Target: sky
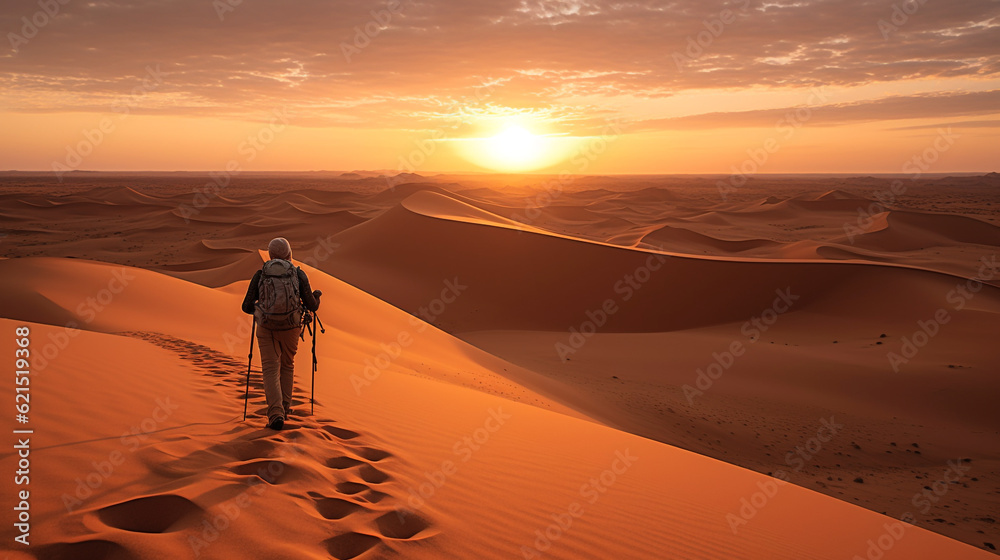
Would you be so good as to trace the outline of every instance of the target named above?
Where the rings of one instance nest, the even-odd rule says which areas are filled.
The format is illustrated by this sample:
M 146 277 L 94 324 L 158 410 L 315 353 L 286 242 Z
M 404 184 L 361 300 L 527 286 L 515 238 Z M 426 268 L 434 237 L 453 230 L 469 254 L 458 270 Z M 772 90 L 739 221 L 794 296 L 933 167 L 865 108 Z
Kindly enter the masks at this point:
M 446 0 L 157 0 L 5 0 L 0 6 L 0 124 L 0 169 L 51 171 L 59 176 L 73 170 L 386 170 L 417 173 L 482 171 L 600 173 L 867 173 L 1000 171 L 1000 0 L 740 0 L 736 1 Z

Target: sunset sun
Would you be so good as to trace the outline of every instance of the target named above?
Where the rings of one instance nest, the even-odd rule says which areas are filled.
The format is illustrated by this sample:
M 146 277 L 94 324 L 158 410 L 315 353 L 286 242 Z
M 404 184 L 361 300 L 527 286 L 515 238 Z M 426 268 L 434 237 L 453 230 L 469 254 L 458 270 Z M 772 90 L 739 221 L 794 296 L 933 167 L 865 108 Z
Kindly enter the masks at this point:
M 502 172 L 519 172 L 532 171 L 552 166 L 567 158 L 576 139 L 571 137 L 536 133 L 528 125 L 511 122 L 502 126 L 495 134 L 462 139 L 456 147 L 459 154 L 468 161 L 485 168 Z
M 487 140 L 484 147 L 488 152 L 489 156 L 505 166 L 513 168 L 522 168 L 528 166 L 542 155 L 545 145 L 545 139 L 535 135 L 523 127 L 512 125 Z

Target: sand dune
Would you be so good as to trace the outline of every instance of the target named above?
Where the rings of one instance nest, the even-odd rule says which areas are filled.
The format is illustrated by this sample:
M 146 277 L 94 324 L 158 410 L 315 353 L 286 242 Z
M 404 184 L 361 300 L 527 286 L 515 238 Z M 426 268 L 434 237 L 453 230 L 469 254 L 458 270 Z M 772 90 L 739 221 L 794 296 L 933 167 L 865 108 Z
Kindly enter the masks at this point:
M 714 178 L 576 177 L 552 191 L 554 176 L 415 176 L 389 190 L 379 172 L 353 175 L 241 176 L 197 208 L 193 196 L 210 179 L 193 173 L 164 177 L 67 175 L 65 184 L 20 177 L 0 183 L 0 212 L 7 223 L 0 239 L 0 324 L 31 326 L 35 361 L 32 474 L 45 483 L 32 490 L 32 547 L 14 558 L 551 558 L 988 558 L 1000 539 L 995 523 L 1000 484 L 1000 427 L 994 409 L 1000 353 L 991 340 L 1000 325 L 1000 282 L 989 266 L 997 244 L 996 177 L 921 180 L 852 240 L 844 231 L 890 182 L 885 177 L 753 179 L 722 200 Z M 238 307 L 268 239 L 285 234 L 323 301 L 315 416 L 308 414 L 310 356 L 306 342 L 297 357 L 297 410 L 284 432 L 266 431 L 256 355 L 247 423 L 240 422 L 250 322 Z M 15 455 L 0 453 L 0 468 L 13 470 Z M 821 442 L 823 422 L 842 426 Z M 907 356 L 893 367 L 890 353 Z
M 211 258 L 199 261 L 155 267 L 154 270 L 204 286 L 215 288 L 232 284 L 250 277 L 260 268 L 258 255 L 248 252 L 232 253 L 228 256 L 222 257 L 215 255 Z
M 909 251 L 934 247 L 946 247 L 955 245 L 972 243 L 1000 247 L 1000 227 L 967 216 L 938 215 L 923 213 L 899 211 L 888 211 L 873 217 L 871 225 L 866 232 L 858 234 L 853 243 L 861 247 L 890 252 Z
M 643 527 L 628 549 L 637 556 L 653 557 L 666 549 L 683 558 L 837 558 L 859 553 L 885 532 L 903 531 L 890 552 L 895 557 L 975 556 L 975 549 L 791 485 L 778 485 L 773 479 L 559 413 L 440 381 L 386 371 L 360 395 L 351 390 L 348 368 L 332 368 L 317 381 L 318 413 L 277 434 L 232 418 L 239 409 L 244 369 L 236 357 L 216 349 L 219 332 L 205 327 L 189 338 L 169 334 L 185 327 L 178 312 L 160 314 L 156 332 L 124 308 L 150 310 L 152 294 L 169 287 L 176 294 L 184 282 L 139 270 L 124 296 L 137 299 L 108 307 L 99 326 L 111 330 L 134 324 L 137 330 L 114 335 L 81 331 L 38 376 L 40 437 L 35 456 L 36 475 L 50 481 L 36 505 L 33 536 L 38 558 L 67 556 L 137 558 L 251 555 L 262 557 L 304 556 L 351 558 L 367 553 L 429 559 L 446 555 L 497 559 L 533 550 L 555 558 L 599 557 L 617 533 Z M 22 264 L 52 273 L 55 266 L 83 280 L 74 287 L 42 288 L 49 296 L 70 301 L 86 297 L 110 266 L 39 258 Z M 196 286 L 207 322 L 221 328 L 236 298 Z M 451 445 L 492 417 L 503 419 L 480 448 L 454 453 Z M 93 456 L 118 463 L 96 489 L 78 491 L 73 474 L 94 472 Z M 759 493 L 772 499 L 733 533 L 726 514 L 739 515 L 740 500 Z M 414 491 L 448 458 L 460 466 L 421 501 L 411 501 Z M 345 286 L 331 291 L 342 301 L 368 307 L 368 312 L 405 316 Z M 91 408 L 80 407 L 76 396 L 96 385 L 117 387 L 90 405 L 104 411 L 97 426 Z M 350 362 L 336 350 L 344 342 L 330 338 L 320 349 L 322 364 Z M 145 425 L 132 437 L 119 439 L 100 425 Z M 33 333 L 40 341 L 63 329 L 34 323 Z M 566 511 L 572 525 L 538 537 Z M 576 482 L 605 475 L 604 484 L 580 492 Z M 414 345 L 407 360 L 438 358 Z M 370 329 L 394 328 L 368 314 Z M 314 271 L 317 284 L 329 290 L 333 281 Z M 255 389 L 251 409 L 259 415 L 262 399 Z M 370 334 L 355 328 L 351 346 Z M 446 402 L 448 415 L 426 414 Z M 466 538 L 468 527 L 479 528 L 475 539 Z M 367 341 L 373 346 L 386 336 L 382 332 Z M 283 539 L 260 539 L 278 530 Z M 457 355 L 448 351 L 451 366 Z
M 764 248 L 771 248 L 779 244 L 773 241 L 764 239 L 731 240 L 719 239 L 683 228 L 668 226 L 663 226 L 644 235 L 640 241 L 648 248 L 655 247 L 668 247 L 674 251 L 697 254 L 701 250 L 709 251 L 713 254 L 724 252 L 738 253 L 750 250 Z
M 403 182 L 386 189 L 372 196 L 370 200 L 374 203 L 387 203 L 394 204 L 399 202 L 416 193 L 426 191 L 442 194 L 451 194 L 457 190 L 461 190 L 461 186 L 454 184 L 444 184 L 420 182 Z
M 473 219 L 467 205 L 441 195 L 422 192 L 375 219 L 345 231 L 334 238 L 340 246 L 321 268 L 415 315 L 441 292 L 444 282 L 456 279 L 470 289 L 450 305 L 437 323 L 450 332 L 501 329 L 564 330 L 588 320 L 585 311 L 598 312 L 606 300 L 613 300 L 618 308 L 602 330 L 612 332 L 655 332 L 684 329 L 745 320 L 771 305 L 776 291 L 794 287 L 798 308 L 822 309 L 862 318 L 881 316 L 902 305 L 916 305 L 933 316 L 939 296 L 953 287 L 957 279 L 934 273 L 890 267 L 822 262 L 764 262 L 690 258 L 678 254 L 648 252 L 577 240 L 545 233 L 512 229 L 502 218 L 479 214 Z M 990 310 L 1000 309 L 995 288 L 989 298 L 980 298 Z M 524 284 L 517 290 L 503 289 L 511 282 Z M 397 283 L 395 274 L 402 274 L 408 281 Z M 482 247 L 496 248 L 486 254 Z

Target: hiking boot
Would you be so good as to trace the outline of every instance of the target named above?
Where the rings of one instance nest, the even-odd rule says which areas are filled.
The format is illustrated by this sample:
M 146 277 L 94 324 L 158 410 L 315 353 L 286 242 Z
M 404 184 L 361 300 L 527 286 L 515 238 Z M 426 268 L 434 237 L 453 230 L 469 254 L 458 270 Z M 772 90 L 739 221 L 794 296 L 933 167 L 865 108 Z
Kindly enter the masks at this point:
M 283 428 L 284 420 L 282 417 L 278 416 L 270 420 L 268 427 L 273 430 L 280 430 Z

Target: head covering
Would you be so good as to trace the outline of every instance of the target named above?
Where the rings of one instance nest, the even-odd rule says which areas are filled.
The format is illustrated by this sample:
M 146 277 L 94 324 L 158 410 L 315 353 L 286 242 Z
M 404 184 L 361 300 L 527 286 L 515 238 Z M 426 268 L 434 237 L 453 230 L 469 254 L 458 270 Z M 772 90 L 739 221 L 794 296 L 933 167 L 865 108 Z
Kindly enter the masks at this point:
M 268 247 L 268 251 L 270 259 L 276 259 L 291 260 L 292 252 L 289 242 L 284 237 L 278 237 L 270 241 Z

